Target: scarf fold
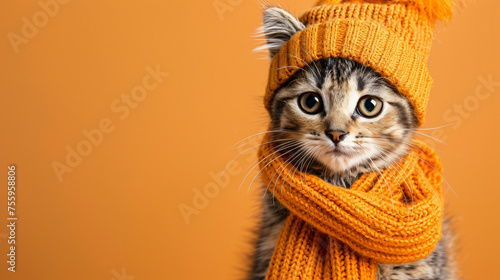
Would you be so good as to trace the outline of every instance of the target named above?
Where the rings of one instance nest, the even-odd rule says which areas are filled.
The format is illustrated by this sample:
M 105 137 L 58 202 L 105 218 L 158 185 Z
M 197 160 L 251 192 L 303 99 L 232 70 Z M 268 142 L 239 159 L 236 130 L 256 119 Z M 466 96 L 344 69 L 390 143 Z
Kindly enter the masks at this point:
M 398 264 L 411 262 L 425 257 L 430 254 L 441 237 L 441 221 L 443 214 L 443 198 L 441 188 L 441 176 L 442 166 L 435 152 L 423 142 L 415 140 L 413 149 L 399 162 L 383 170 L 363 175 L 348 189 L 332 185 L 311 174 L 305 174 L 286 161 L 285 154 L 276 153 L 270 144 L 261 145 L 259 154 L 264 182 L 277 199 L 291 211 L 280 234 L 271 260 L 266 279 L 337 279 L 376 279 L 378 263 Z

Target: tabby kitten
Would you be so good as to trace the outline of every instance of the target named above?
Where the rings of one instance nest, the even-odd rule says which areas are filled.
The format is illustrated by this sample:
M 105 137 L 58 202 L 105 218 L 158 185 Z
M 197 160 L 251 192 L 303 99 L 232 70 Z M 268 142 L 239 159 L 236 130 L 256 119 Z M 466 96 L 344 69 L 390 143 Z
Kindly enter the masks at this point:
M 291 155 L 288 162 L 297 166 L 300 172 L 312 173 L 337 186 L 348 188 L 361 175 L 368 172 L 378 172 L 400 159 L 412 148 L 411 140 L 417 127 L 417 121 L 411 103 L 376 72 L 370 68 L 346 58 L 329 58 L 314 62 L 302 68 L 277 92 L 271 107 L 271 128 L 270 137 L 275 149 Z M 455 279 L 448 258 L 450 235 L 444 223 L 443 237 L 434 250 L 427 258 L 411 263 L 400 265 L 379 264 L 377 279 L 381 280 L 426 279 Z M 263 203 L 263 212 L 258 240 L 249 279 L 264 279 L 281 229 L 289 212 L 285 207 L 272 197 L 272 185 L 263 187 L 267 190 Z M 269 50 L 271 58 L 276 54 L 283 43 L 290 39 L 293 34 L 305 28 L 299 20 L 280 8 L 273 7 L 264 10 L 263 31 L 268 43 L 263 47 Z

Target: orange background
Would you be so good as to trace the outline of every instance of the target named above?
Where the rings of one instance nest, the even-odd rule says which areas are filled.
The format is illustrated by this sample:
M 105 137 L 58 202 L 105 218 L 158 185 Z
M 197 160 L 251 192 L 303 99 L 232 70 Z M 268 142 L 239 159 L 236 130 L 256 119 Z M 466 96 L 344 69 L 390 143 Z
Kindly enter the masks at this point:
M 247 192 L 250 175 L 237 192 L 252 158 L 251 150 L 236 160 L 237 166 L 222 179 L 228 184 L 224 187 L 211 174 L 220 172 L 239 151 L 230 149 L 239 140 L 265 129 L 266 115 L 261 102 L 267 76 L 267 61 L 257 59 L 264 55 L 250 52 L 260 44 L 251 37 L 261 22 L 261 9 L 257 0 L 147 1 L 68 1 L 44 21 L 38 1 L 1 1 L 0 88 L 0 176 L 5 185 L 0 190 L 0 279 L 133 279 L 201 279 L 236 279 L 245 265 L 251 231 L 255 225 L 260 197 L 257 183 Z M 500 63 L 500 2 L 493 0 L 471 1 L 457 11 L 451 23 L 438 28 L 430 60 L 430 70 L 435 81 L 425 127 L 454 125 L 422 132 L 446 141 L 447 145 L 435 142 L 446 170 L 444 175 L 459 197 L 446 193 L 448 211 L 455 216 L 460 245 L 460 266 L 467 279 L 492 279 L 497 275 L 500 246 L 500 185 L 493 175 L 499 172 Z M 17 273 L 7 272 L 6 183 L 9 163 L 17 166 Z M 55 161 L 66 165 L 67 147 L 74 150 L 86 140 L 82 130 L 93 131 L 107 118 L 114 130 L 104 134 L 100 143 L 59 181 L 52 165 Z M 125 106 L 121 100 L 142 84 L 149 66 L 157 66 L 168 75 L 125 115 L 111 105 Z M 33 24 L 33 15 L 41 26 L 19 45 L 17 54 L 8 34 L 21 36 L 25 18 Z M 297 15 L 313 5 L 313 0 L 284 0 L 280 3 Z M 205 201 L 198 199 L 196 213 L 184 219 L 179 207 L 193 206 L 193 199 L 206 191 L 210 195 Z M 230 9 L 219 15 L 214 6 L 221 3 L 230 5 Z M 480 77 L 498 84 L 486 88 Z M 459 104 L 465 108 L 461 116 L 454 111 Z

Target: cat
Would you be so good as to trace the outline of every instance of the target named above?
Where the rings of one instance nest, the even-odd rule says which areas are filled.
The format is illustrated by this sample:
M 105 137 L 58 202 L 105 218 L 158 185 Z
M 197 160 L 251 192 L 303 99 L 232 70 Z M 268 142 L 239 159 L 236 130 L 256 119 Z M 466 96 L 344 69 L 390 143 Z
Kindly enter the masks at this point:
M 325 58 L 311 63 L 297 71 L 291 79 L 278 90 L 272 102 L 270 111 L 271 119 L 270 139 L 276 148 L 284 152 L 294 149 L 289 161 L 302 172 L 311 173 L 336 186 L 347 188 L 362 174 L 370 172 L 378 172 L 405 156 L 412 147 L 412 140 L 418 125 L 412 106 L 406 97 L 401 94 L 385 79 L 371 68 L 346 58 Z M 410 263 L 394 265 L 379 263 L 377 280 L 441 279 L 456 279 L 450 256 L 452 238 L 447 221 L 443 221 L 443 237 L 429 257 Z M 271 196 L 273 191 L 267 190 L 264 200 L 260 227 L 248 279 L 252 280 L 265 279 L 268 267 L 281 229 L 290 211 Z M 267 44 L 259 49 L 268 49 L 271 58 L 276 55 L 283 43 L 305 27 L 298 19 L 279 7 L 265 8 L 262 28 Z M 273 186 L 264 186 L 263 191 Z

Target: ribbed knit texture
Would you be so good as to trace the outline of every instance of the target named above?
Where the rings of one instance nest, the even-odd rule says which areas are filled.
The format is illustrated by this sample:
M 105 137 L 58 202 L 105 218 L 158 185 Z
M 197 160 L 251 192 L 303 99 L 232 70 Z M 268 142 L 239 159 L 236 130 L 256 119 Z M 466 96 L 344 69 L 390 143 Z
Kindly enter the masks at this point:
M 269 111 L 272 98 L 277 90 L 290 79 L 293 74 L 305 65 L 323 58 L 336 57 L 348 58 L 370 67 L 377 71 L 410 100 L 420 125 L 423 123 L 432 82 L 427 66 L 427 61 L 433 36 L 432 29 L 436 19 L 447 20 L 452 14 L 451 0 L 370 0 L 364 1 L 342 0 L 330 0 L 328 1 L 319 1 L 318 5 L 304 14 L 300 19 L 305 24 L 306 29 L 293 35 L 291 39 L 284 43 L 278 53 L 273 57 L 270 67 L 268 83 L 264 99 L 266 107 Z
M 264 144 L 259 151 L 264 182 L 277 199 L 291 211 L 279 236 L 266 279 L 270 280 L 287 279 L 303 280 L 312 279 L 348 279 L 357 280 L 376 279 L 378 262 L 394 264 L 411 262 L 425 257 L 430 254 L 441 237 L 441 223 L 443 212 L 443 198 L 441 190 L 441 175 L 442 167 L 438 158 L 434 151 L 422 142 L 415 140 L 415 148 L 398 163 L 378 173 L 371 173 L 363 175 L 348 189 L 332 185 L 311 174 L 304 174 L 286 162 L 285 155 L 274 152 L 270 144 Z

